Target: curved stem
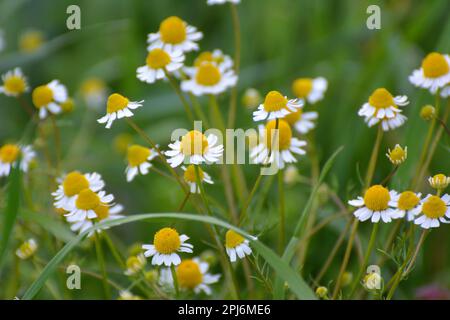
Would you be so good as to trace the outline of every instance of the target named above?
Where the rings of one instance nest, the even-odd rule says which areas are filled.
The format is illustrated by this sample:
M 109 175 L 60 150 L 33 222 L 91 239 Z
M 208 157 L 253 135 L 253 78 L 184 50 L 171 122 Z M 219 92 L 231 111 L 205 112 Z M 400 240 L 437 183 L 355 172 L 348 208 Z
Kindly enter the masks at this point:
M 111 294 L 109 286 L 108 279 L 104 257 L 104 256 L 99 236 L 98 236 L 97 232 L 94 232 L 94 238 L 96 253 L 100 270 L 102 275 L 103 289 L 104 289 L 105 297 L 108 300 L 112 299 L 111 298 Z
M 194 122 L 194 118 L 189 104 L 182 93 L 178 84 L 171 74 L 164 70 L 165 73 L 167 78 L 168 78 L 171 85 L 175 91 L 183 105 L 183 106 L 188 117 L 191 122 Z
M 279 215 L 280 231 L 279 248 L 281 253 L 282 253 L 285 241 L 285 197 L 284 190 L 283 171 L 279 169 L 278 174 L 278 181 L 279 203 Z
M 251 191 L 245 202 L 243 207 L 241 211 L 240 218 L 238 226 L 242 224 L 244 221 L 246 217 L 247 212 L 251 202 L 260 184 L 262 177 L 262 176 L 263 175 L 259 174 Z

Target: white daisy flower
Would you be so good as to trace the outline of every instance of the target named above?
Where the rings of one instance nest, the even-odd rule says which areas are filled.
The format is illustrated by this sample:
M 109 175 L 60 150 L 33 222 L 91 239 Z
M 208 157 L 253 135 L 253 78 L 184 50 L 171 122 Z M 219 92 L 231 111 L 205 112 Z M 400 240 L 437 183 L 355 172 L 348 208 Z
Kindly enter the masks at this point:
M 63 110 L 61 104 L 65 102 L 68 98 L 67 90 L 65 86 L 59 83 L 59 80 L 54 80 L 47 84 L 39 86 L 34 89 L 32 93 L 32 100 L 34 105 L 39 111 L 39 117 L 42 119 L 46 118 L 48 114 L 60 114 Z
M 200 189 L 198 185 L 197 184 L 197 176 L 196 169 L 195 165 L 189 165 L 188 167 L 182 166 L 182 168 L 184 172 L 184 179 L 189 186 L 190 188 L 190 192 L 193 193 L 200 193 Z M 213 182 L 211 178 L 208 173 L 204 172 L 199 166 L 198 168 L 198 172 L 201 182 L 205 182 L 209 184 L 213 184 Z
M 2 75 L 3 84 L 0 88 L 0 93 L 4 93 L 5 95 L 10 96 L 16 97 L 20 95 L 29 90 L 27 80 L 20 68 L 16 68 L 13 70 L 9 71 Z
M 31 146 L 21 146 L 13 144 L 4 144 L 0 149 L 0 177 L 9 175 L 12 168 L 16 166 L 20 156 L 20 168 L 23 172 L 27 172 L 29 168 L 31 161 L 35 158 L 36 154 L 33 150 Z
M 231 3 L 235 4 L 239 4 L 240 2 L 240 0 L 207 0 L 207 4 L 209 5 L 224 4 L 228 2 Z
M 107 87 L 105 83 L 101 78 L 92 77 L 83 81 L 80 89 L 82 97 L 86 104 L 89 108 L 98 110 L 103 106 L 106 100 L 108 95 L 108 91 Z
M 299 109 L 293 112 L 286 115 L 286 116 L 282 119 L 286 121 L 300 133 L 305 134 L 315 128 L 315 121 L 318 117 L 318 112 L 313 111 L 307 112 L 303 112 L 303 108 L 299 108 Z
M 253 113 L 253 120 L 256 121 L 266 120 L 270 120 L 278 118 L 283 118 L 290 113 L 294 112 L 303 107 L 304 101 L 300 99 L 293 99 L 289 100 L 278 91 L 270 91 L 266 96 L 264 101 Z
M 386 223 L 391 222 L 396 213 L 395 209 L 396 204 L 394 200 L 397 194 L 394 190 L 390 191 L 386 188 L 380 185 L 373 185 L 365 192 L 364 197 L 359 196 L 357 199 L 348 201 L 351 206 L 360 207 L 354 213 L 354 215 L 358 220 L 363 221 L 370 219 L 373 223 L 377 223 L 381 220 Z
M 414 220 L 415 224 L 420 226 L 425 229 L 440 227 L 440 223 L 450 223 L 450 194 L 446 194 L 441 197 L 433 195 L 428 195 L 421 201 L 419 217 Z
M 292 90 L 294 94 L 297 98 L 302 99 L 308 101 L 311 105 L 323 99 L 325 93 L 327 89 L 328 84 L 326 79 L 322 77 L 318 77 L 316 78 L 299 78 L 294 81 L 292 85 Z
M 192 67 L 184 67 L 183 70 L 186 75 L 190 77 L 194 77 L 196 73 L 197 68 L 201 66 L 204 62 L 215 64 L 218 68 L 219 66 L 221 70 L 225 71 L 233 68 L 233 61 L 230 56 L 226 55 L 219 49 L 215 49 L 214 51 L 205 51 L 199 54 L 197 58 L 195 59 Z
M 150 84 L 155 82 L 158 80 L 166 78 L 166 72 L 171 73 L 181 68 L 183 64 L 185 58 L 183 52 L 179 50 L 173 51 L 167 51 L 158 47 L 150 48 L 146 60 L 146 65 L 137 68 L 137 78 L 142 81 Z
M 213 275 L 208 273 L 209 265 L 207 262 L 202 261 L 198 258 L 184 260 L 176 267 L 176 275 L 179 287 L 184 290 L 193 290 L 197 295 L 203 291 L 206 295 L 211 295 L 212 291 L 210 285 L 219 281 L 220 277 L 220 274 Z M 160 273 L 159 283 L 162 287 L 173 290 L 174 286 L 172 273 L 170 268 L 163 268 Z
M 358 115 L 364 117 L 367 124 L 371 127 L 381 122 L 382 128 L 385 131 L 392 130 L 401 126 L 406 121 L 407 117 L 401 114 L 402 110 L 397 107 L 400 106 L 405 106 L 409 104 L 407 96 L 397 96 L 393 97 L 389 91 L 384 88 L 377 88 L 369 98 L 368 102 L 363 105 L 358 112 Z
M 280 169 L 284 168 L 286 163 L 294 163 L 298 161 L 293 154 L 303 155 L 307 153 L 301 148 L 307 145 L 306 141 L 300 140 L 292 136 L 292 131 L 288 123 L 281 119 L 280 120 L 272 120 L 267 123 L 266 126 L 259 126 L 259 144 L 251 150 L 250 157 L 256 164 L 261 164 L 265 165 L 270 163 L 275 163 L 276 167 Z M 272 147 L 272 140 L 274 137 L 278 138 L 278 145 L 276 142 Z M 279 122 L 278 127 L 278 134 L 274 133 L 277 121 Z
M 107 114 L 103 117 L 97 120 L 98 123 L 107 123 L 105 128 L 109 129 L 114 121 L 125 117 L 131 117 L 135 114 L 129 109 L 136 109 L 142 106 L 143 101 L 129 101 L 129 99 L 117 93 L 113 93 L 108 97 L 107 106 Z
M 225 245 L 226 251 L 229 257 L 231 262 L 236 262 L 236 256 L 242 259 L 247 255 L 251 255 L 252 251 L 249 245 L 249 241 L 242 236 L 236 232 L 230 229 L 226 232 L 225 241 Z
M 398 166 L 399 165 L 403 163 L 407 158 L 407 147 L 403 148 L 398 144 L 396 144 L 393 150 L 389 149 L 388 148 L 388 153 L 386 153 L 386 155 L 391 163 Z
M 192 130 L 185 135 L 179 140 L 168 145 L 173 150 L 166 151 L 165 155 L 169 157 L 167 161 L 172 167 L 176 167 L 183 163 L 194 164 L 198 165 L 204 163 L 215 163 L 219 161 L 222 156 L 224 148 L 222 144 L 217 144 L 218 140 L 217 136 L 213 134 L 209 134 L 208 137 L 196 130 Z
M 127 152 L 128 165 L 125 172 L 126 172 L 127 182 L 132 181 L 136 175 L 140 174 L 145 175 L 149 172 L 149 168 L 153 167 L 150 162 L 158 155 L 156 150 L 148 148 L 138 145 L 132 145 L 128 147 Z
M 211 62 L 202 62 L 199 66 L 195 68 L 195 72 L 190 79 L 181 81 L 181 89 L 185 92 L 190 92 L 196 96 L 209 95 L 217 95 L 236 85 L 238 78 L 233 69 L 226 69 L 224 65 L 217 65 Z
M 74 197 L 73 207 L 65 209 L 69 212 L 65 214 L 68 221 L 72 223 L 76 221 L 82 221 L 88 219 L 99 219 L 99 215 L 97 213 L 103 214 L 103 210 L 114 200 L 114 196 L 110 194 L 107 195 L 105 191 L 100 191 L 97 193 L 88 188 L 82 190 Z M 117 210 L 122 211 L 121 206 Z
M 119 298 L 118 296 L 117 300 L 141 300 L 143 299 L 139 296 L 134 294 L 128 290 L 121 290 L 119 293 Z
M 421 197 L 421 193 L 415 193 L 411 191 L 405 191 L 399 194 L 395 193 L 396 194 L 392 197 L 392 201 L 396 210 L 392 217 L 393 219 L 402 218 L 406 217 L 407 221 L 411 221 L 414 220 L 415 216 L 419 214 L 421 210 L 420 205 Z
M 134 275 L 142 271 L 147 262 L 145 257 L 142 253 L 137 255 L 128 257 L 126 261 L 126 266 L 127 268 L 124 273 L 125 275 L 130 276 Z
M 37 251 L 38 247 L 38 245 L 35 239 L 31 238 L 26 241 L 20 245 L 20 246 L 16 251 L 16 256 L 23 260 L 30 258 Z
M 76 197 L 81 191 L 85 189 L 89 189 L 94 192 L 100 191 L 105 185 L 102 179 L 101 175 L 95 172 L 93 173 L 83 174 L 77 171 L 72 171 L 63 177 L 58 179 L 59 186 L 56 191 L 52 193 L 55 201 L 54 204 L 55 208 L 62 209 L 68 211 L 72 209 L 75 205 L 75 201 Z
M 154 236 L 154 244 L 145 244 L 141 247 L 145 250 L 144 255 L 145 257 L 149 257 L 153 256 L 151 264 L 156 265 L 164 265 L 169 267 L 172 265 L 178 265 L 181 263 L 181 259 L 177 253 L 177 252 L 181 252 L 192 253 L 193 245 L 186 242 L 189 238 L 189 237 L 183 234 L 181 237 L 175 229 L 166 227 L 159 230 Z
M 184 21 L 178 17 L 174 16 L 171 16 L 162 21 L 160 25 L 158 33 L 149 33 L 147 41 L 149 45 L 149 49 L 156 45 L 168 51 L 177 51 L 188 52 L 198 50 L 199 46 L 196 42 L 202 39 L 203 35 L 202 33 L 197 31 L 195 27 L 189 25 Z
M 446 188 L 447 188 L 450 183 L 450 178 L 443 174 L 437 174 L 432 177 L 430 177 L 429 176 L 428 181 L 431 187 L 438 190 L 442 190 Z
M 447 86 L 450 82 L 450 59 L 449 55 L 445 54 L 441 54 L 436 52 L 432 52 L 423 59 L 421 68 L 414 71 L 409 77 L 409 81 L 414 85 L 429 90 L 431 94 L 435 94 L 438 90 Z

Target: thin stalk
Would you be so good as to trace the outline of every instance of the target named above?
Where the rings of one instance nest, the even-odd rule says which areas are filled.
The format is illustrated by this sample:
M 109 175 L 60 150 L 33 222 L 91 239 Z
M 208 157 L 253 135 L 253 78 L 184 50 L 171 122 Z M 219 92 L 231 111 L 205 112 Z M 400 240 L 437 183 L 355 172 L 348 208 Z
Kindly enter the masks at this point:
M 60 166 L 61 152 L 61 138 L 60 131 L 57 125 L 55 116 L 53 115 L 51 115 L 51 120 L 54 134 L 55 144 L 55 150 L 56 164 L 56 168 L 59 173 Z
M 103 238 L 107 244 L 114 258 L 121 268 L 124 269 L 126 268 L 126 264 L 122 256 L 113 243 L 111 239 L 107 233 L 103 231 L 102 236 Z
M 238 226 L 240 226 L 244 221 L 246 217 L 248 209 L 253 198 L 260 184 L 262 177 L 262 176 L 263 175 L 259 174 L 251 191 L 249 196 L 247 198 L 241 210 L 240 218 Z
M 190 191 L 188 194 L 187 192 L 183 200 L 179 206 L 177 210 L 177 212 L 182 212 L 182 211 L 184 208 L 188 200 L 190 195 L 191 195 Z
M 365 189 L 367 189 L 370 185 L 372 181 L 375 170 L 376 165 L 380 146 L 383 134 L 382 126 L 380 125 L 379 124 L 376 139 L 372 152 L 367 172 L 365 182 Z
M 397 164 L 386 177 L 380 184 L 384 186 L 387 185 L 387 184 L 395 175 L 398 170 L 399 166 Z
M 444 121 L 439 118 L 436 118 L 436 119 L 442 127 L 443 127 L 447 134 L 448 135 L 450 136 L 450 130 L 447 126 Z
M 278 181 L 279 203 L 279 218 L 280 228 L 279 249 L 282 254 L 285 242 L 285 198 L 284 187 L 283 174 L 283 170 L 279 170 L 278 173 Z
M 179 296 L 179 287 L 178 280 L 176 272 L 175 265 L 172 264 L 170 268 L 172 275 L 175 291 L 176 298 L 180 297 Z
M 167 78 L 168 78 L 170 83 L 172 87 L 175 91 L 183 105 L 183 106 L 188 117 L 191 122 L 194 122 L 194 117 L 192 113 L 191 108 L 188 102 L 185 98 L 177 82 L 172 76 L 172 75 L 165 70 L 164 71 L 165 73 Z
M 233 24 L 234 42 L 235 55 L 234 58 L 234 69 L 236 74 L 239 74 L 240 65 L 241 47 L 241 39 L 240 22 L 237 7 L 235 4 L 230 3 L 231 12 Z M 237 104 L 237 97 L 238 93 L 237 86 L 236 86 L 231 89 L 230 110 L 228 120 L 228 127 L 233 128 L 235 123 Z
M 107 271 L 106 273 L 106 268 L 103 251 L 102 248 L 99 236 L 98 236 L 97 232 L 95 232 L 94 237 L 95 246 L 97 258 L 100 270 L 101 270 L 103 287 L 106 300 L 110 300 L 111 298 L 111 294 L 108 282 Z

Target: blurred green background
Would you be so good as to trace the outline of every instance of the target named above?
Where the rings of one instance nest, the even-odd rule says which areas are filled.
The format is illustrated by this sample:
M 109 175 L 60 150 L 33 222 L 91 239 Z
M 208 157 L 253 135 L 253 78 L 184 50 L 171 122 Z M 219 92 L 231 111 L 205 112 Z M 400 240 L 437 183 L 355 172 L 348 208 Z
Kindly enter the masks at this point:
M 374 180 L 379 181 L 389 173 L 391 166 L 384 156 L 385 151 L 397 143 L 408 146 L 408 159 L 390 185 L 401 190 L 407 186 L 413 176 L 428 125 L 418 115 L 421 106 L 435 101 L 426 91 L 415 88 L 408 82 L 408 75 L 419 66 L 422 58 L 430 51 L 448 53 L 450 48 L 450 2 L 446 0 L 415 1 L 299 0 L 243 0 L 238 7 L 242 31 L 242 55 L 239 94 L 249 87 L 255 87 L 263 94 L 274 88 L 291 96 L 290 85 L 295 78 L 322 76 L 328 79 L 329 87 L 324 100 L 317 105 L 320 116 L 315 135 L 321 164 L 341 145 L 345 146 L 328 179 L 329 185 L 344 200 L 354 197 L 361 189 L 358 179 L 358 166 L 363 174 L 366 169 L 376 132 L 375 128 L 368 128 L 356 112 L 375 88 L 385 87 L 395 95 L 406 94 L 412 103 L 404 110 L 409 119 L 403 127 L 385 135 Z M 64 170 L 100 171 L 106 181 L 108 190 L 116 195 L 117 201 L 125 205 L 127 214 L 174 211 L 182 199 L 182 194 L 172 182 L 152 173 L 131 183 L 125 181 L 125 158 L 115 149 L 114 138 L 125 131 L 133 135 L 133 142 L 143 143 L 124 122 L 115 122 L 112 129 L 106 130 L 95 121 L 104 111 L 87 110 L 80 98 L 80 84 L 88 77 L 95 76 L 105 80 L 111 92 L 117 91 L 134 100 L 145 100 L 144 108 L 137 110 L 135 119 L 164 149 L 173 129 L 188 126 L 181 104 L 167 83 L 160 82 L 150 85 L 138 81 L 135 75 L 137 67 L 144 64 L 147 33 L 157 31 L 160 22 L 168 16 L 177 15 L 204 33 L 200 50 L 220 49 L 227 54 L 233 55 L 234 50 L 231 18 L 228 6 L 206 6 L 206 0 L 89 0 L 83 1 L 61 0 L 0 0 L 0 27 L 6 36 L 6 50 L 0 53 L 0 74 L 19 65 L 24 70 L 32 88 L 56 78 L 66 84 L 76 103 L 75 112 L 59 119 L 63 134 Z M 413 298 L 415 288 L 435 282 L 450 288 L 450 239 L 448 226 L 443 226 L 431 234 L 414 272 L 399 288 L 399 297 Z M 313 240 L 302 272 L 307 281 L 316 275 L 346 222 L 341 219 L 323 230 Z M 29 118 L 16 100 L 2 95 L 0 99 L 0 143 L 20 140 Z M 277 231 L 277 189 L 272 186 L 260 210 L 251 212 L 250 232 L 259 233 L 264 230 L 263 241 L 276 249 Z M 119 228 L 114 232 L 124 243 L 151 242 L 153 232 L 161 225 L 147 224 L 134 224 Z M 288 226 L 298 218 L 311 189 L 302 183 L 287 189 L 287 212 Z M 18 39 L 23 32 L 30 29 L 41 30 L 45 36 L 44 46 L 36 53 L 26 54 L 18 52 Z M 443 137 L 431 165 L 430 173 L 450 173 L 448 138 Z M 177 228 L 190 235 L 196 248 L 207 248 L 202 238 L 204 231 L 200 225 L 176 222 Z M 382 12 L 382 30 L 368 30 L 366 26 L 366 8 L 371 4 L 380 5 Z M 75 3 L 81 7 L 81 30 L 68 31 L 66 27 L 66 7 Z M 210 172 L 216 182 L 208 191 L 221 203 L 225 203 L 218 169 L 211 167 Z M 237 126 L 243 128 L 254 127 L 250 111 L 239 105 Z M 336 212 L 336 208 L 325 193 L 318 214 L 322 218 Z M 343 252 L 340 252 L 323 282 L 331 281 L 336 275 Z M 307 157 L 299 161 L 298 168 L 303 176 L 310 177 L 310 162 Z M 256 178 L 257 167 L 246 165 L 247 183 L 251 186 Z M 34 199 L 50 209 L 50 196 L 40 192 Z M 360 236 L 365 246 L 371 226 L 362 224 Z M 228 94 L 220 99 L 222 111 L 227 114 Z M 388 263 L 382 271 L 387 278 L 395 266 Z M 390 226 L 382 226 L 381 241 Z M 81 296 L 87 298 L 96 296 L 83 290 Z M 191 62 L 197 54 L 189 53 L 186 61 Z M 422 192 L 430 191 L 424 183 Z

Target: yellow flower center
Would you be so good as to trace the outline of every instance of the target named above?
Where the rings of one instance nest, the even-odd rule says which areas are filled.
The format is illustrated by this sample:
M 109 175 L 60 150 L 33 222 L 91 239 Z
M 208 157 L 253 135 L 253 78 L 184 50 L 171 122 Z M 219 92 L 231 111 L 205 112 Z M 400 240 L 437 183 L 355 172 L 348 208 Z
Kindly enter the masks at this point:
M 421 109 L 420 113 L 420 117 L 424 119 L 425 120 L 432 120 L 435 115 L 435 108 L 431 105 L 426 105 Z
M 78 172 L 75 171 L 70 173 L 65 177 L 63 184 L 64 193 L 65 195 L 70 197 L 80 193 L 83 189 L 87 189 L 89 187 L 89 183 L 85 176 Z
M 390 200 L 390 195 L 388 189 L 380 185 L 374 185 L 369 188 L 366 192 L 364 196 L 364 203 L 367 208 L 373 211 L 380 211 L 388 209 L 388 204 Z
M 438 185 L 445 184 L 447 179 L 447 177 L 443 174 L 437 174 L 435 175 L 434 175 L 432 179 L 434 183 Z
M 408 191 L 406 191 L 402 193 L 401 194 L 398 201 L 398 209 L 403 210 L 410 210 L 417 206 L 420 200 L 414 192 Z
M 154 69 L 161 69 L 167 66 L 171 61 L 170 55 L 165 51 L 163 49 L 157 48 L 149 52 L 146 59 L 146 63 L 149 68 Z
M 151 153 L 151 149 L 147 148 L 137 145 L 130 145 L 132 146 L 128 147 L 127 154 L 128 162 L 131 167 L 134 167 L 139 165 L 143 163 L 147 160 Z
M 285 121 L 279 118 L 278 130 L 278 134 L 275 133 L 276 125 L 276 120 L 272 120 L 267 123 L 265 131 L 266 139 L 265 143 L 269 149 L 272 149 L 272 138 L 278 139 L 278 150 L 285 150 L 290 148 L 292 136 L 292 131 L 289 124 Z M 274 148 L 276 148 L 276 144 L 274 144 Z
M 446 212 L 447 208 L 446 204 L 445 203 L 440 197 L 436 196 L 430 196 L 424 203 L 422 208 L 422 212 L 429 218 L 436 219 L 444 216 Z
M 40 108 L 47 105 L 51 102 L 53 101 L 53 92 L 47 85 L 43 85 L 34 89 L 32 93 L 32 100 L 34 104 L 37 108 Z
M 405 151 L 401 146 L 397 145 L 396 145 L 393 150 L 390 151 L 389 155 L 391 160 L 394 161 L 403 161 L 406 156 L 406 152 Z
M 208 147 L 208 142 L 206 136 L 200 132 L 196 130 L 192 130 L 184 136 L 182 137 L 181 144 L 181 152 L 185 155 L 202 155 Z
M 67 100 L 62 103 L 61 104 L 61 108 L 62 108 L 64 112 L 68 113 L 73 111 L 74 107 L 74 103 L 73 99 L 69 98 Z
M 220 82 L 221 78 L 221 74 L 220 71 L 217 66 L 212 63 L 207 62 L 203 62 L 198 68 L 198 70 L 196 74 L 196 78 L 195 78 L 197 83 L 204 86 L 212 86 Z
M 11 163 L 17 160 L 17 159 L 20 154 L 20 149 L 18 146 L 11 144 L 6 144 L 0 148 L 0 160 L 4 163 Z
M 20 245 L 19 250 L 22 254 L 22 255 L 25 259 L 28 258 L 34 254 L 37 248 L 35 244 L 33 242 L 27 241 Z
M 105 85 L 103 81 L 101 79 L 95 78 L 91 78 L 84 81 L 81 87 L 81 91 L 84 95 L 88 95 L 92 93 L 95 93 L 103 91 L 105 89 Z
M 447 61 L 443 55 L 436 52 L 434 52 L 427 55 L 422 62 L 422 67 L 425 77 L 432 78 L 436 78 L 444 75 L 448 73 L 450 68 L 449 68 Z
M 389 91 L 384 88 L 377 88 L 372 94 L 369 98 L 369 104 L 377 109 L 382 109 L 387 108 L 391 106 L 395 106 L 394 98 L 393 97 L 390 93 Z
M 165 43 L 174 44 L 178 44 L 183 42 L 186 38 L 186 23 L 179 18 L 175 16 L 170 17 L 165 19 L 160 25 L 159 31 L 161 36 L 161 40 Z
M 113 93 L 108 97 L 107 106 L 107 113 L 111 113 L 116 112 L 123 109 L 127 107 L 129 100 L 125 97 L 117 93 Z
M 203 277 L 199 265 L 194 261 L 189 259 L 187 260 L 183 260 L 177 268 L 176 273 L 180 287 L 189 289 L 193 289 L 202 283 Z
M 5 91 L 16 94 L 20 94 L 24 92 L 26 88 L 26 84 L 25 79 L 19 76 L 12 76 L 10 77 L 5 79 L 4 84 Z
M 109 217 L 109 207 L 108 205 L 104 203 L 100 203 L 94 210 L 95 214 L 96 213 L 98 220 L 103 220 Z
M 307 97 L 310 92 L 311 92 L 313 83 L 311 78 L 300 78 L 295 80 L 292 86 L 292 90 L 295 96 L 299 98 L 303 98 Z
M 245 238 L 236 232 L 232 230 L 228 230 L 226 233 L 225 240 L 226 240 L 225 245 L 227 248 L 234 248 L 238 246 L 244 242 L 245 240 Z
M 142 268 L 143 264 L 141 260 L 136 256 L 130 256 L 126 261 L 126 265 L 127 269 L 135 270 L 139 270 Z
M 170 254 L 176 252 L 180 247 L 181 243 L 180 238 L 178 233 L 175 229 L 166 227 L 160 230 L 155 234 L 154 239 L 154 244 L 155 248 L 159 253 L 166 254 Z
M 89 189 L 83 189 L 78 195 L 76 202 L 76 206 L 78 209 L 85 210 L 93 210 L 97 208 L 100 204 L 101 202 L 99 197 L 96 193 Z
M 302 110 L 300 107 L 297 111 L 293 112 L 290 113 L 286 115 L 283 119 L 291 125 L 293 125 L 301 119 L 302 114 Z
M 196 170 L 194 165 L 189 165 L 184 173 L 184 178 L 186 182 L 196 183 L 197 181 L 197 179 Z M 204 175 L 203 171 L 199 166 L 198 170 L 199 176 L 200 181 L 203 181 Z
M 207 62 L 219 64 L 223 62 L 223 56 L 214 56 L 212 52 L 208 51 L 207 51 L 200 53 L 194 62 L 194 66 L 197 67 L 201 66 L 202 63 Z
M 264 103 L 264 110 L 267 112 L 279 111 L 280 110 L 286 108 L 287 103 L 288 101 L 280 92 L 276 91 L 271 91 L 266 95 Z
M 19 46 L 22 52 L 29 53 L 31 53 L 35 51 L 40 48 L 44 41 L 44 37 L 41 31 L 29 31 L 24 34 L 21 37 L 19 41 Z

